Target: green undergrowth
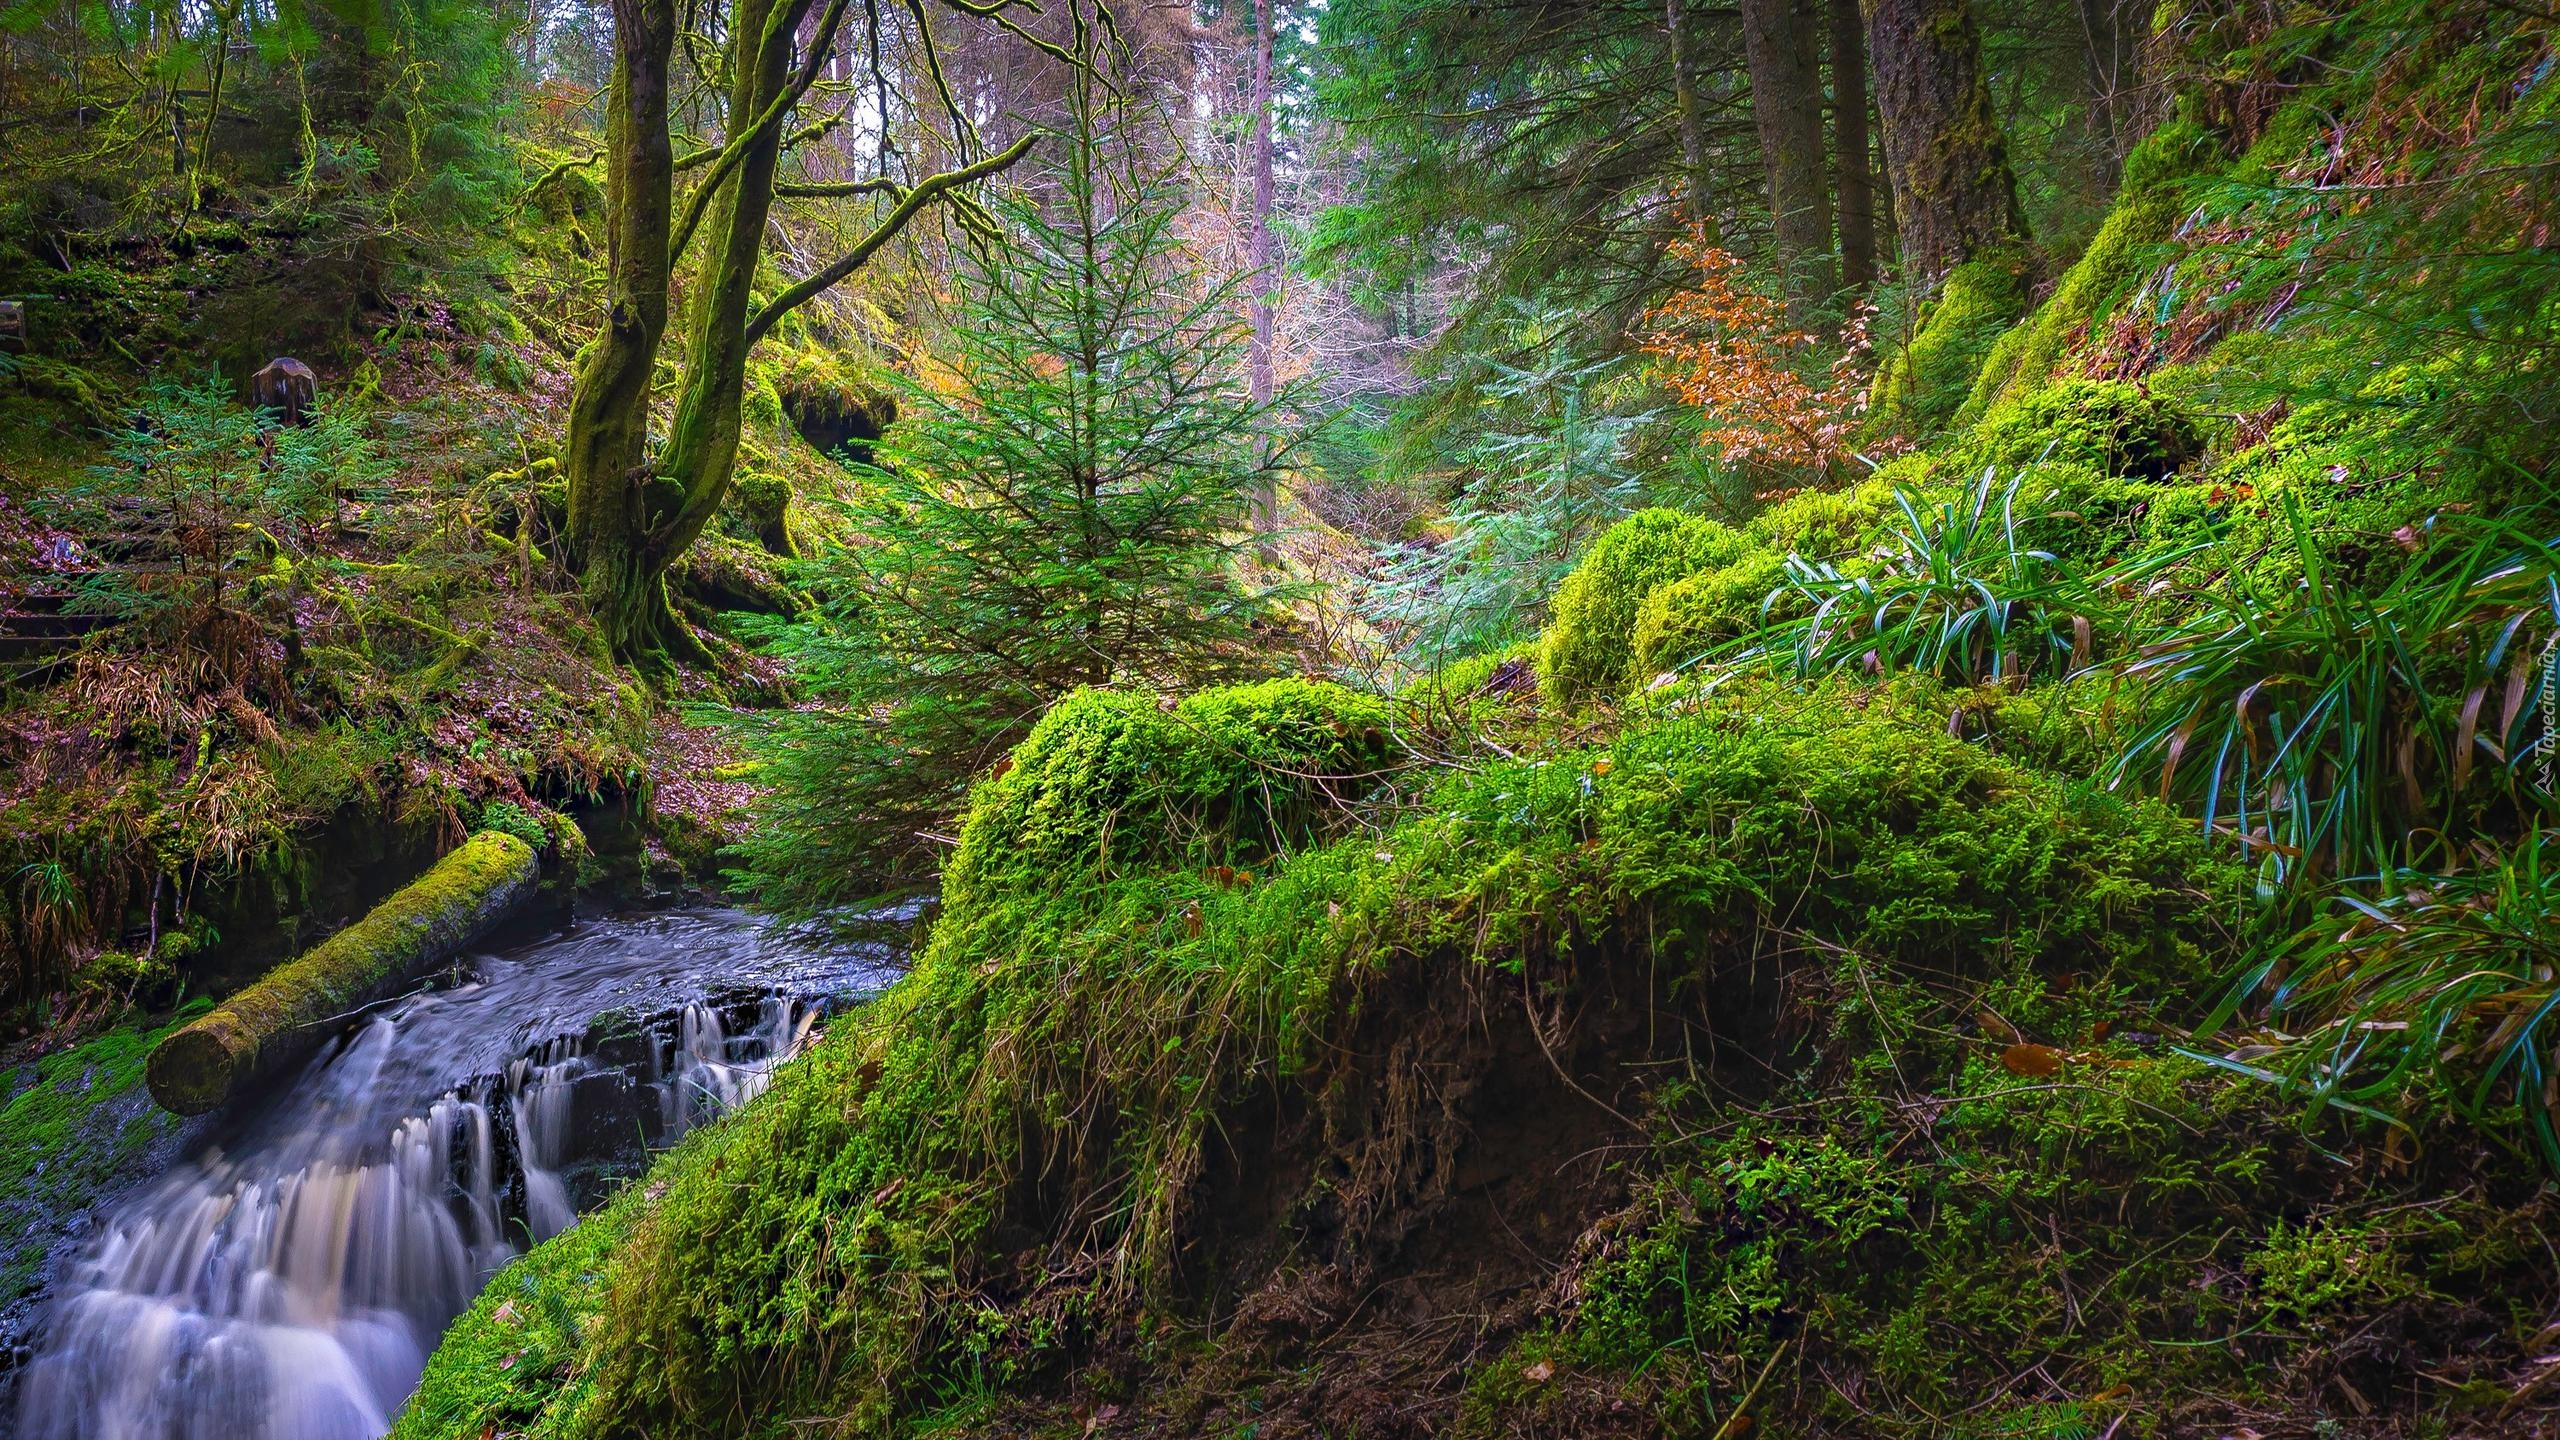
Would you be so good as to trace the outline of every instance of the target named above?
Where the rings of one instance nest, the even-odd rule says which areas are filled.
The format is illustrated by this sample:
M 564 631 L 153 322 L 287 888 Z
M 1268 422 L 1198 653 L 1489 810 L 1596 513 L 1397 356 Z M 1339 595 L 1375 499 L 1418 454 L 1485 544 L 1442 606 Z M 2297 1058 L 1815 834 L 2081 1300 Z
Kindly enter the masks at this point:
M 1752 548 L 1749 538 L 1709 519 L 1658 507 L 1637 512 L 1607 529 L 1559 588 L 1538 657 L 1542 691 L 1557 704 L 1570 705 L 1596 694 L 1612 694 L 1622 686 L 1628 658 L 1625 643 L 1647 594 L 1662 584 L 1702 570 L 1728 565 Z
M 417 1400 L 401 1413 L 391 1433 L 395 1440 L 451 1434 L 512 1433 L 552 1409 L 574 1409 L 586 1398 L 582 1345 L 602 1298 L 604 1277 L 650 1194 L 638 1185 L 627 1187 L 606 1207 L 502 1269 L 451 1331 L 449 1341 L 436 1351 Z
M 2301 910 L 2292 873 L 2195 794 L 2249 739 L 2146 771 L 2119 762 L 2183 691 L 2124 662 L 2201 615 L 2245 640 L 2213 717 L 2318 689 L 2286 637 L 2435 566 L 2476 518 L 2547 524 L 2548 428 L 2519 422 L 2548 354 L 2549 299 L 2493 180 L 2549 128 L 2548 44 L 2530 24 L 2428 23 L 2417 3 L 2176 17 L 2178 44 L 2219 46 L 2210 76 L 2174 52 L 2181 113 L 2131 156 L 2116 209 L 2047 295 L 2020 254 L 1959 266 L 1878 378 L 1870 434 L 1918 444 L 1853 487 L 1795 495 L 1730 524 L 1648 509 L 1595 540 L 1534 652 L 1477 657 L 1386 700 L 1296 681 L 1178 698 L 1078 694 L 979 784 L 915 968 L 735 1115 L 690 1137 L 607 1216 L 529 1256 L 447 1338 L 402 1435 L 1352 1434 L 1419 1422 L 1432 1433 L 1921 1436 L 2488 1435 L 2549 1421 L 2535 1381 L 2560 1292 L 2551 1192 L 2535 1161 L 2454 1120 L 2438 1079 L 2395 1112 L 2314 1113 L 2257 1063 L 2285 1035 L 2194 1032 Z M 1448 1255 L 1528 1248 L 1531 1278 L 1476 1291 Z M 2377 725 L 2468 724 L 2429 691 Z M 1515 1208 L 1462 1228 L 1470 1168 Z M 2521 604 L 2497 615 L 2530 650 L 2549 629 Z M 2435 782 L 2415 758 L 2387 777 L 2395 794 Z M 1480 1149 L 1543 1118 L 1528 1153 Z

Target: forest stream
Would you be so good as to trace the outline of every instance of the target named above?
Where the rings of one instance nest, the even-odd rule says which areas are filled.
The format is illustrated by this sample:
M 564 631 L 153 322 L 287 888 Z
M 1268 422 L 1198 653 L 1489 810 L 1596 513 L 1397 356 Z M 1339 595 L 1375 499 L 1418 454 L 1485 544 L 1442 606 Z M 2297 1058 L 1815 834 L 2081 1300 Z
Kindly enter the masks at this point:
M 704 908 L 618 914 L 464 963 L 465 983 L 408 996 L 359 1021 L 294 1079 L 224 1120 L 173 1170 L 109 1206 L 60 1281 L 19 1390 L 14 1422 L 25 1440 L 246 1440 L 368 1440 L 388 1429 L 441 1333 L 503 1263 L 575 1222 L 579 1211 L 654 1149 L 761 1090 L 773 1066 L 805 1041 L 830 1000 L 877 990 L 895 971 L 887 946 L 833 944 L 737 911 Z

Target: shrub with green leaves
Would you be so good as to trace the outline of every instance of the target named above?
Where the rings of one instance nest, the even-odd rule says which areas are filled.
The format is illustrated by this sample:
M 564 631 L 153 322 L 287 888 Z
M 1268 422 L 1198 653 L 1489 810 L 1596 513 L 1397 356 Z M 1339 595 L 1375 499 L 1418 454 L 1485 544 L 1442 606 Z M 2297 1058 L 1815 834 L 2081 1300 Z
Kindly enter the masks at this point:
M 237 402 L 222 377 L 209 375 L 199 381 L 161 380 L 145 388 L 136 422 L 113 436 L 109 461 L 51 499 L 66 521 L 174 556 L 175 575 L 128 567 L 102 568 L 86 581 L 79 599 L 83 609 L 140 618 L 185 605 L 237 609 L 290 602 L 296 586 L 294 567 L 319 551 L 318 528 L 336 516 L 340 499 L 372 499 L 392 467 L 346 409 L 324 404 L 306 427 L 279 426 L 273 418 Z
M 2526 698 L 2536 678 L 2537 639 L 2560 627 L 2560 551 L 2534 535 L 2494 523 L 2463 525 L 2422 541 L 2427 553 L 2376 590 L 2359 587 L 2331 562 L 2300 505 L 2284 499 L 2298 584 L 2261 587 L 2245 571 L 2190 588 L 2166 587 L 2150 597 L 2170 618 L 2116 665 L 2118 674 L 2139 686 L 2144 721 L 2124 742 L 2111 778 L 2186 802 L 2209 830 L 2228 832 L 2273 882 L 2312 877 L 2337 878 L 2453 857 L 2453 845 L 2547 799 L 2511 759 L 2526 756 L 2542 730 Z
M 2268 1021 L 2288 1037 L 2272 1052 L 2222 1063 L 2302 1099 L 2313 1117 L 2332 1107 L 2397 1125 L 2421 1124 L 2438 1105 L 2560 1168 L 2560 1119 L 2554 1101 L 2554 1041 L 2560 1029 L 2560 837 L 2539 828 L 2481 867 L 2438 875 L 2401 869 L 2336 892 L 2332 912 L 2268 952 L 2242 976 L 2217 1019 L 2262 996 Z
M 1409 664 L 1424 670 L 1510 645 L 1535 629 L 1558 589 L 1593 539 L 1639 503 L 1644 490 L 1631 453 L 1648 416 L 1612 413 L 1605 398 L 1621 368 L 1612 360 L 1592 361 L 1577 353 L 1567 338 L 1571 318 L 1522 306 L 1513 308 L 1517 345 L 1540 358 L 1518 367 L 1487 358 L 1495 377 L 1481 388 L 1482 417 L 1491 429 L 1464 457 L 1476 475 L 1448 511 L 1445 538 L 1429 545 L 1391 544 L 1382 550 L 1384 563 L 1361 597 L 1363 611 Z
M 2024 677 L 2059 678 L 2087 661 L 2092 652 L 2094 593 L 2074 568 L 2051 553 L 2020 543 L 2017 483 L 1998 490 L 1988 472 L 1967 492 L 1933 505 L 1903 491 L 1895 497 L 1902 521 L 1887 534 L 1871 564 L 1788 559 L 1786 582 L 1802 615 L 1765 632 L 1762 653 L 1806 676 L 1857 668 L 1880 675 L 1914 670 L 1960 684 L 2013 682 Z

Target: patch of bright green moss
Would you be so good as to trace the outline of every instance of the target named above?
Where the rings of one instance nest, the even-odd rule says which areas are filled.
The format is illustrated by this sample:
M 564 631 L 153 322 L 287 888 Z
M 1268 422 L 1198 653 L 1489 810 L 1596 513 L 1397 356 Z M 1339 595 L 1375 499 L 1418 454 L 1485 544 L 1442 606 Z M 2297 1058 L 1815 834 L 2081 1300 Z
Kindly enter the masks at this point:
M 0 1111 L 0 1232 L 8 1236 L 0 1253 L 0 1305 L 16 1300 L 34 1283 L 48 1247 L 59 1233 L 54 1222 L 77 1212 L 123 1172 L 153 1142 L 173 1132 L 180 1121 L 142 1098 L 145 1059 L 162 1037 L 203 1013 L 210 1003 L 199 999 L 155 1030 L 129 1024 L 35 1062 L 32 1075 Z
M 2089 340 L 2102 319 L 2129 296 L 2159 261 L 2157 253 L 2192 206 L 2183 182 L 2220 162 L 2220 144 L 2210 132 L 2188 120 L 2174 119 L 2160 127 L 2127 157 L 2122 191 L 2093 240 L 2029 320 L 2000 337 L 1971 380 L 1969 393 L 1952 418 L 1958 428 L 1989 417 L 2047 385 L 2065 356 Z
M 1951 452 L 1958 469 L 1975 472 L 1988 465 L 2004 475 L 2032 464 L 2056 462 L 2084 466 L 2102 476 L 2160 480 L 2201 455 L 2205 439 L 2198 424 L 2181 409 L 2156 398 L 2140 385 L 2121 381 L 2074 379 L 2023 396 L 1974 428 Z
M 627 1240 L 648 1198 L 640 1185 L 626 1186 L 607 1207 L 540 1245 L 499 1272 L 465 1314 L 457 1320 L 431 1358 L 413 1402 L 398 1416 L 390 1435 L 396 1440 L 434 1436 L 559 1435 L 575 1426 L 586 1386 L 582 1347 L 588 1327 L 602 1303 L 604 1281 L 614 1254 Z
M 1963 405 L 1994 346 L 2026 308 L 2026 257 L 2007 253 L 1977 257 L 1951 268 L 1908 342 L 1879 369 L 1871 394 L 1873 426 L 1887 433 L 1922 436 L 1940 429 Z
M 1808 490 L 1767 507 L 1749 520 L 1745 530 L 1775 552 L 1800 554 L 1810 559 L 1829 559 L 1857 550 L 1881 524 L 1898 513 L 1894 501 L 1895 485 L 1925 478 L 1935 464 L 1925 455 L 1900 457 L 1854 488 L 1840 491 Z
M 1207 691 L 1179 700 L 1102 689 L 1077 692 L 1053 707 L 994 777 L 975 788 L 960 847 L 946 873 L 946 898 L 956 906 L 988 887 L 1026 881 L 1036 885 L 1087 884 L 1118 867 L 1149 863 L 1250 864 L 1303 838 L 1316 799 L 1334 791 L 1363 788 L 1393 764 L 1393 706 L 1385 700 L 1321 682 L 1282 680 Z
M 1659 676 L 1678 671 L 1705 654 L 1756 633 L 1767 623 L 1793 618 L 1792 595 L 1785 583 L 1785 557 L 1773 551 L 1753 550 L 1725 566 L 1694 574 L 1652 590 L 1641 606 L 1633 631 L 1631 677 L 1638 691 L 1653 686 Z
M 1685 512 L 1655 508 L 1632 514 L 1600 535 L 1581 564 L 1560 585 L 1538 657 L 1541 689 L 1554 703 L 1569 705 L 1597 696 L 1614 696 L 1626 688 L 1631 660 L 1631 640 L 1641 606 L 1653 589 L 1699 571 L 1730 564 L 1753 547 L 1748 537 L 1716 522 Z

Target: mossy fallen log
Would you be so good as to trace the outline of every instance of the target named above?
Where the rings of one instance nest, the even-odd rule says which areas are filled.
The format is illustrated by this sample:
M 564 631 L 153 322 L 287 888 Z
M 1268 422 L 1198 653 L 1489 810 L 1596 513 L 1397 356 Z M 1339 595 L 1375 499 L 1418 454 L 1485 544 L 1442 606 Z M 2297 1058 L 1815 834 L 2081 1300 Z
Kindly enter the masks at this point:
M 163 1107 L 182 1116 L 203 1113 L 231 1098 L 249 1083 L 299 1059 L 326 1036 L 326 1023 L 389 995 L 413 976 L 476 940 L 507 910 L 534 890 L 541 870 L 536 853 L 520 837 L 483 830 L 351 926 L 251 985 L 199 1020 L 167 1036 L 150 1054 L 145 1077 L 152 1096 Z

